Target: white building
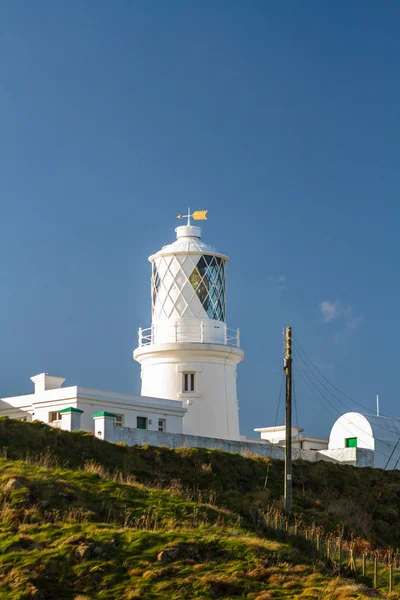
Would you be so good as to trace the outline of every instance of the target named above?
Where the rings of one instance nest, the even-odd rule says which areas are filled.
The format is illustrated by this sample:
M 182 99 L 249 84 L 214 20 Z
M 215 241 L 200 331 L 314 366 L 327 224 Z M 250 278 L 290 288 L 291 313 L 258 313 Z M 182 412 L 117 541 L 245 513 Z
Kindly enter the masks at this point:
M 312 436 L 302 435 L 303 429 L 298 427 L 292 427 L 292 444 L 293 448 L 305 450 L 322 450 L 328 448 L 328 439 Z M 258 428 L 254 429 L 255 432 L 259 432 L 261 439 L 269 442 L 275 445 L 285 446 L 286 442 L 286 425 L 281 426 Z
M 149 258 L 152 265 L 152 326 L 147 330 L 139 330 L 139 345 L 133 356 L 141 364 L 142 396 L 86 388 L 78 386 L 63 387 L 64 379 L 43 373 L 32 378 L 35 387 L 34 394 L 0 399 L 0 416 L 30 420 L 39 420 L 57 427 L 77 425 L 84 430 L 93 432 L 95 427 L 93 416 L 105 412 L 112 418 L 115 425 L 171 433 L 181 433 L 230 440 L 240 440 L 236 380 L 236 367 L 245 355 L 239 347 L 239 330 L 229 330 L 226 325 L 226 286 L 225 273 L 228 257 L 215 251 L 213 247 L 201 242 L 201 227 L 190 225 L 190 210 L 187 224 L 176 228 L 177 240 Z
M 234 440 L 240 440 L 236 381 L 237 373 L 237 364 L 243 360 L 244 354 L 240 348 L 239 330 L 228 330 L 226 323 L 226 264 L 229 259 L 201 240 L 201 228 L 190 224 L 190 210 L 187 225 L 176 227 L 177 240 L 148 258 L 152 265 L 151 295 L 152 299 L 152 321 L 150 329 L 139 329 L 139 344 L 133 355 L 141 365 L 142 395 L 183 401 L 183 405 L 187 410 L 183 423 L 183 432 L 187 434 Z
M 43 373 L 31 378 L 34 385 L 34 393 L 30 394 L 0 399 L 0 416 L 4 416 L 31 421 L 38 420 L 60 428 L 63 411 L 71 408 L 70 412 L 80 415 L 79 429 L 94 433 L 94 426 L 93 415 L 105 412 L 112 413 L 115 426 L 122 426 L 174 433 L 182 433 L 182 420 L 186 411 L 182 406 L 182 401 L 176 400 L 144 397 L 129 394 L 110 392 L 77 386 L 62 387 L 65 379 Z
M 329 440 L 329 450 L 337 450 L 349 448 L 360 448 L 374 450 L 374 467 L 391 469 L 400 468 L 400 419 L 382 416 L 361 414 L 356 412 L 350 412 L 339 417 L 332 427 Z

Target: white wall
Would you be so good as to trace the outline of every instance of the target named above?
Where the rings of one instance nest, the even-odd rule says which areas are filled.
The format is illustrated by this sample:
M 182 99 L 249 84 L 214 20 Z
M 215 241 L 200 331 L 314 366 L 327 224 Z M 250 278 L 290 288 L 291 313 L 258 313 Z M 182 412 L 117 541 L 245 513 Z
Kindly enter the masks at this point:
M 307 450 L 316 450 L 327 449 L 328 446 L 327 441 L 320 440 L 322 441 L 317 440 L 315 441 L 306 439 L 300 441 L 301 447 L 302 449 Z
M 82 399 L 79 399 L 77 407 L 84 411 L 81 419 L 82 429 L 93 432 L 93 420 L 92 415 L 99 412 L 105 411 L 124 415 L 124 426 L 129 427 L 136 428 L 137 424 L 137 417 L 147 417 L 148 430 L 158 431 L 158 419 L 166 419 L 166 431 L 173 433 L 182 433 L 182 417 L 158 410 L 147 409 L 140 407 L 124 407 L 120 405 L 113 405 L 109 404 L 107 408 L 102 404 L 96 404 L 95 402 Z
M 373 450 L 375 449 L 374 437 L 371 426 L 367 419 L 361 413 L 351 412 L 343 415 L 335 422 L 331 430 L 328 448 L 331 449 L 340 449 L 346 447 L 345 442 L 346 438 L 357 437 L 357 447 Z
M 346 438 L 357 437 L 357 447 L 374 450 L 374 466 L 378 468 L 384 468 L 393 469 L 400 454 L 400 447 L 394 450 L 398 435 L 393 431 L 387 431 L 384 427 L 388 425 L 382 417 L 371 416 L 371 424 L 367 417 L 359 413 L 351 412 L 343 415 L 336 421 L 332 428 L 329 441 L 329 450 L 345 448 L 345 442 Z M 395 468 L 400 469 L 400 460 Z M 388 461 L 393 451 L 393 455 L 389 463 Z
M 124 415 L 124 424 L 128 427 L 136 427 L 138 416 L 146 417 L 148 421 L 148 429 L 153 430 L 158 430 L 158 419 L 166 419 L 166 431 L 173 433 L 181 433 L 184 412 L 181 401 L 173 401 L 106 392 L 71 386 L 72 387 L 49 390 L 39 393 L 0 400 L 0 414 L 12 418 L 21 418 L 26 416 L 28 420 L 39 420 L 49 424 L 49 413 L 72 407 L 80 409 L 84 411 L 81 417 L 81 429 L 93 433 L 93 421 L 92 414 L 105 411 Z
M 140 348 L 135 351 L 135 357 L 142 365 L 142 395 L 162 398 L 181 399 L 187 411 L 183 423 L 183 432 L 187 434 L 235 440 L 240 438 L 236 380 L 237 364 L 243 357 L 243 351 L 227 346 L 211 344 L 177 343 Z M 183 371 L 196 372 L 196 388 L 194 393 L 182 393 L 182 375 Z

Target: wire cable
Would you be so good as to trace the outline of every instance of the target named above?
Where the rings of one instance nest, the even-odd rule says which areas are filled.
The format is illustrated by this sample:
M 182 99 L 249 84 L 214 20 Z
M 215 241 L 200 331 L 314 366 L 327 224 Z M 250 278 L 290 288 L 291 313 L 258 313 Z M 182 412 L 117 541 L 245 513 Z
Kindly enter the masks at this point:
M 316 387 L 314 383 L 310 378 L 310 380 L 319 392 L 330 405 L 330 406 L 340 414 L 342 414 L 340 410 L 335 407 L 332 403 L 321 391 L 317 386 Z M 302 366 L 304 372 L 306 373 L 307 367 L 301 358 L 300 355 L 296 353 L 297 359 L 299 360 L 300 366 Z M 387 431 L 391 433 L 397 433 L 392 430 L 378 425 L 376 426 Z M 322 384 L 310 369 L 311 376 L 312 375 L 321 386 Z M 391 447 L 393 447 L 393 444 L 391 444 L 385 440 L 380 440 L 380 438 L 376 438 L 380 441 L 384 441 Z M 359 429 L 364 433 L 369 436 L 370 434 L 369 432 L 363 431 L 360 427 Z M 349 419 L 350 423 L 354 424 Z
M 305 370 L 300 360 L 298 363 L 302 369 L 303 373 L 312 385 L 322 397 L 340 416 L 343 416 L 340 410 L 335 407 L 326 397 L 316 385 Z M 307 383 L 307 381 L 302 377 L 305 382 L 310 390 L 318 401 L 331 416 L 337 421 L 337 417 L 329 410 L 327 408 L 313 392 Z M 384 458 L 388 458 L 388 456 L 380 451 L 368 448 L 368 442 L 359 435 L 359 439 L 366 445 L 366 449 L 372 450 L 378 454 L 382 455 Z M 369 437 L 372 435 L 364 430 L 349 419 L 347 419 L 349 424 L 356 428 L 367 436 Z M 349 433 L 353 435 L 355 431 L 352 431 L 342 423 L 342 427 Z M 379 438 L 375 438 L 379 441 L 383 441 L 393 449 L 394 445 Z M 301 370 L 300 375 L 302 376 Z
M 296 425 L 299 432 L 300 432 L 298 415 L 297 404 L 296 398 L 294 377 L 292 376 L 293 397 L 293 401 L 295 409 L 296 421 Z M 300 470 L 301 476 L 302 490 L 302 494 L 304 498 L 306 496 L 305 489 L 304 481 L 303 464 L 303 460 L 300 456 Z M 301 441 L 300 444 L 300 450 L 302 449 L 301 446 Z
M 284 379 L 284 371 L 282 371 L 282 375 L 280 389 L 275 418 L 275 421 L 273 433 L 275 433 L 279 412 L 280 405 L 281 401 L 282 392 Z M 270 459 L 268 464 L 267 471 L 264 483 L 264 489 L 266 489 L 268 482 L 270 468 L 272 456 L 273 445 L 270 441 L 271 446 L 270 449 L 270 455 L 269 459 Z
M 311 384 L 322 397 L 338 414 L 342 415 L 341 411 L 335 407 L 332 403 L 321 391 L 308 374 L 305 368 L 304 364 L 299 355 L 297 355 L 297 359 L 296 363 L 301 367 L 302 371 L 299 372 L 303 379 L 313 395 L 317 400 L 332 417 L 337 421 L 337 418 L 320 400 L 315 394 L 308 384 L 306 380 L 304 379 L 303 374 L 308 380 Z M 370 433 L 363 430 L 358 426 L 357 426 L 348 418 L 348 422 L 355 427 L 360 431 L 368 436 L 372 435 Z M 377 453 L 380 454 L 386 458 L 389 456 L 377 450 L 373 450 Z M 351 434 L 355 433 L 350 430 L 343 424 L 343 428 Z M 388 446 L 393 447 L 393 445 L 388 442 L 385 442 Z M 368 443 L 360 437 L 360 439 L 364 444 Z
M 353 399 L 338 388 L 331 382 L 328 379 L 315 365 L 307 355 L 295 338 L 293 338 L 293 342 L 297 347 L 300 352 L 304 355 L 305 359 L 309 362 L 312 367 L 329 385 L 339 393 L 346 398 L 351 402 L 370 412 L 371 408 L 364 405 L 360 403 Z M 352 408 L 347 405 L 335 395 L 327 388 L 324 386 L 325 389 L 330 393 L 342 404 L 348 408 Z M 379 416 L 390 418 L 394 418 L 387 415 L 383 414 Z M 392 432 L 393 431 L 381 426 L 380 427 Z
M 357 529 L 361 521 L 362 516 L 367 512 L 367 508 L 373 497 L 375 492 L 378 488 L 383 478 L 392 457 L 400 441 L 400 436 L 395 446 L 385 466 L 373 488 L 362 510 L 359 518 L 356 524 L 356 529 Z M 375 503 L 373 509 L 368 516 L 368 521 L 372 520 L 373 515 L 380 500 L 387 485 L 386 481 L 378 495 Z M 400 460 L 400 456 L 399 455 L 393 469 L 395 471 Z

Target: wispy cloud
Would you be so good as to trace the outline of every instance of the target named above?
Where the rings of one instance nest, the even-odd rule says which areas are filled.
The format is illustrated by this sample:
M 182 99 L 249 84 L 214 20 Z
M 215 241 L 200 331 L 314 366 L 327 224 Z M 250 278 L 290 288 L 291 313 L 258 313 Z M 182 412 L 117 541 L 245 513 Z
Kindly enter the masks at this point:
M 338 301 L 333 302 L 326 300 L 320 303 L 320 309 L 324 323 L 328 323 L 328 322 L 332 321 L 338 317 L 340 313 L 340 306 Z
M 344 305 L 338 300 L 333 301 L 325 300 L 319 305 L 323 323 L 326 324 L 336 320 L 339 320 L 348 329 L 356 330 L 364 319 L 363 315 L 355 312 L 351 305 Z
M 272 274 L 268 276 L 268 280 L 275 288 L 278 292 L 284 292 L 288 290 L 287 278 L 285 275 L 281 274 L 277 275 L 272 275 Z
M 361 313 L 357 315 L 353 315 L 348 319 L 346 321 L 346 326 L 350 329 L 357 329 L 360 324 L 364 321 L 364 317 Z

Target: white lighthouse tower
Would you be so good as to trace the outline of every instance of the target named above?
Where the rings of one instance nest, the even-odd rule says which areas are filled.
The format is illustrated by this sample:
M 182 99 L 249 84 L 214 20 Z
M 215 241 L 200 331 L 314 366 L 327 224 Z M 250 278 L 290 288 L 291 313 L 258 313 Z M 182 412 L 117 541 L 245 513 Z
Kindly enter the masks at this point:
M 240 348 L 239 330 L 228 330 L 226 323 L 226 264 L 229 258 L 201 241 L 201 227 L 191 224 L 191 217 L 196 220 L 206 220 L 206 211 L 197 211 L 191 215 L 189 208 L 187 224 L 176 228 L 177 240 L 148 258 L 152 265 L 151 291 L 152 299 L 152 326 L 148 329 L 139 329 L 139 345 L 132 356 L 141 364 L 142 396 L 182 400 L 187 411 L 183 423 L 183 432 L 187 434 L 235 440 L 239 439 L 238 405 L 236 379 L 237 375 L 237 364 L 244 359 L 244 353 Z

